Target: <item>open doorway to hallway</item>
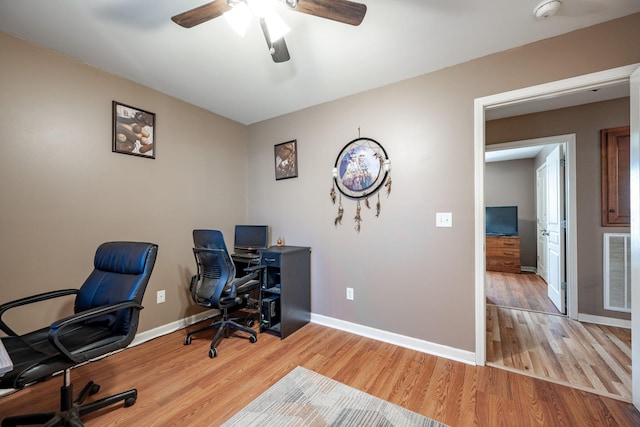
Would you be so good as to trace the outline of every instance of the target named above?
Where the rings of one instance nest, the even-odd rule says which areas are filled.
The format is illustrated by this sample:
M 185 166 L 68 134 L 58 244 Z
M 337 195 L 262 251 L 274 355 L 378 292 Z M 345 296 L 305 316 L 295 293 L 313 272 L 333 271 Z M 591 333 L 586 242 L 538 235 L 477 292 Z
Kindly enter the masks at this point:
M 575 161 L 575 135 L 498 144 L 487 152 L 487 162 L 485 172 L 485 206 L 506 205 L 518 207 L 519 272 L 502 272 L 487 260 L 485 276 L 487 364 L 540 378 L 629 402 L 631 401 L 631 342 L 629 329 L 583 323 L 567 317 L 550 295 L 549 278 L 550 270 L 563 273 L 562 282 L 576 280 L 575 276 L 564 277 L 565 263 L 571 265 L 577 257 L 577 249 L 571 245 L 562 254 L 562 268 L 553 267 L 552 255 L 546 256 L 550 213 L 541 205 L 546 205 L 549 195 L 570 195 L 560 200 L 563 206 L 559 220 L 566 226 L 563 230 L 575 230 L 576 218 L 567 221 L 563 213 L 576 212 L 575 200 L 570 197 L 576 193 L 577 183 L 571 177 Z M 540 170 L 546 169 L 546 153 L 557 151 L 558 146 L 569 155 L 563 172 L 564 180 L 540 180 Z M 559 188 L 549 187 L 546 183 L 563 186 Z
M 638 129 L 640 129 L 640 72 L 639 63 L 627 66 L 589 74 L 479 98 L 474 101 L 474 165 L 475 223 L 474 221 L 476 304 L 476 363 L 483 366 L 487 360 L 487 328 L 485 284 L 484 215 L 484 164 L 486 120 L 488 112 L 507 109 L 511 106 L 527 107 L 525 114 L 535 111 L 544 111 L 544 108 L 533 110 L 529 107 L 534 103 L 538 107 L 545 105 L 548 100 L 554 103 L 559 99 L 565 100 L 572 97 L 596 93 L 603 88 L 625 85 L 630 96 L 626 106 L 631 109 L 631 138 L 632 151 L 631 156 L 631 220 L 635 225 L 640 217 L 640 202 L 638 197 L 640 161 L 640 142 Z M 631 227 L 631 270 L 631 288 L 637 290 L 640 276 L 640 233 L 639 227 Z M 633 367 L 632 393 L 634 406 L 640 408 L 640 365 L 636 363 Z M 640 304 L 632 304 L 632 314 L 636 315 L 627 323 L 632 326 L 631 334 L 638 339 L 640 333 Z M 640 340 L 634 338 L 631 351 L 632 359 L 640 358 Z M 640 292 L 633 292 L 633 302 L 640 302 Z M 587 261 L 584 265 L 595 264 L 597 259 Z M 590 293 L 597 298 L 603 296 L 598 292 Z M 502 141 L 523 139 L 511 137 Z M 570 235 L 569 244 L 576 244 Z M 565 105 L 581 105 L 573 102 Z M 557 117 L 551 123 L 558 123 Z M 589 175 L 585 175 L 585 180 L 589 180 Z
M 567 243 L 567 233 L 575 233 L 576 190 L 575 173 L 575 133 L 550 137 L 496 144 L 487 146 L 485 156 L 485 183 L 484 194 L 486 213 L 486 271 L 527 273 L 526 287 L 508 275 L 487 283 L 486 289 L 487 303 L 547 312 L 554 314 L 565 314 L 569 311 L 575 318 L 576 304 L 570 300 L 578 295 L 573 286 L 566 286 L 575 283 L 575 246 Z M 494 214 L 505 211 L 512 215 Z M 496 232 L 505 232 L 497 237 Z
M 630 330 L 577 322 L 578 317 L 583 320 L 583 314 L 578 315 L 577 305 L 569 310 L 570 318 L 555 315 L 537 313 L 530 308 L 508 308 L 493 304 L 490 288 L 491 276 L 483 271 L 481 275 L 483 293 L 477 296 L 482 297 L 485 333 L 483 344 L 486 350 L 486 363 L 491 364 L 502 364 L 505 369 L 514 369 L 536 376 L 547 376 L 550 381 L 564 382 L 573 386 L 629 401 L 631 400 L 631 355 Z M 580 162 L 582 170 L 591 170 L 592 183 L 583 172 L 579 184 L 593 190 L 593 204 L 597 204 L 593 213 L 582 192 L 581 212 L 580 249 L 597 248 L 592 255 L 582 256 L 580 282 L 583 294 L 589 301 L 581 301 L 580 313 L 596 312 L 595 321 L 600 320 L 609 315 L 606 311 L 601 314 L 602 306 L 602 271 L 598 272 L 602 265 L 600 218 L 589 218 L 598 215 L 599 205 L 599 188 L 598 139 L 591 136 L 609 125 L 599 126 L 607 115 L 601 113 L 590 119 L 588 114 L 575 114 L 576 121 L 571 124 L 579 129 L 581 148 L 595 150 L 590 153 L 582 150 Z M 573 129 L 554 112 L 542 119 L 541 114 L 535 122 L 535 127 L 529 128 L 530 135 L 544 135 L 543 128 L 566 130 Z M 581 353 L 598 356 L 586 365 L 580 365 Z M 585 125 L 578 125 L 578 116 L 584 117 Z M 491 105 L 492 101 L 482 100 L 483 105 Z M 577 282 L 578 277 L 576 269 L 572 277 Z M 594 161 L 591 165 L 587 160 L 590 155 Z M 621 102 L 628 106 L 628 98 Z M 484 134 L 476 140 L 484 141 Z M 514 305 L 503 300 L 501 304 Z M 484 175 L 482 180 L 486 190 L 486 184 Z M 624 360 L 623 365 L 616 364 L 620 360 Z M 571 287 L 571 278 L 566 281 Z M 586 286 L 592 280 L 593 285 Z M 511 140 L 504 138 L 497 141 Z M 581 350 L 574 354 L 575 349 Z
M 546 194 L 562 195 L 562 216 L 554 221 L 564 223 L 564 230 L 575 234 L 577 219 L 575 214 L 577 187 L 572 169 L 575 164 L 575 135 L 499 144 L 488 151 L 485 173 L 485 205 L 512 205 L 518 207 L 518 232 L 520 273 L 493 271 L 493 266 L 487 260 L 485 276 L 486 316 L 486 361 L 489 365 L 518 372 L 629 402 L 632 400 L 631 363 L 631 333 L 630 329 L 579 322 L 574 308 L 574 320 L 567 316 L 553 299 L 548 279 L 553 270 L 562 273 L 561 282 L 576 283 L 576 274 L 563 275 L 565 271 L 574 271 L 579 249 L 574 245 L 568 245 L 562 256 L 563 265 L 559 268 L 553 266 L 552 255 L 545 257 L 550 248 L 539 241 L 549 239 L 549 210 L 539 207 L 549 199 Z M 542 180 L 544 191 L 540 191 L 540 170 L 546 168 L 546 153 L 556 151 L 559 146 L 567 156 L 562 180 Z M 577 286 L 568 286 L 568 306 L 577 307 Z M 546 185 L 547 181 L 558 184 L 561 188 Z M 535 145 L 543 141 L 549 144 Z M 545 274 L 536 274 L 548 269 Z

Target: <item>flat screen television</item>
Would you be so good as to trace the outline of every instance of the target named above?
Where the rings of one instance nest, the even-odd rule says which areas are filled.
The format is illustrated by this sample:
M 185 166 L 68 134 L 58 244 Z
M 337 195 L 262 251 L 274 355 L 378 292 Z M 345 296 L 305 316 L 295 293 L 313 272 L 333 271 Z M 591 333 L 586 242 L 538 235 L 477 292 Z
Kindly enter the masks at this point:
M 518 236 L 518 210 L 517 206 L 497 206 L 495 207 L 486 207 L 486 236 Z
M 264 225 L 235 225 L 234 242 L 234 251 L 239 252 L 255 252 L 261 249 L 265 249 L 269 247 L 268 226 Z

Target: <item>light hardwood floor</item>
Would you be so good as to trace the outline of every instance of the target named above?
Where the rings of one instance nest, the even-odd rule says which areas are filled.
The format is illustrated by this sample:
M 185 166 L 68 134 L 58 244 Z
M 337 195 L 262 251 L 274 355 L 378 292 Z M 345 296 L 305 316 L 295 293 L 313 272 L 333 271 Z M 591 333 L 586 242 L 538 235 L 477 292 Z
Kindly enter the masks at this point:
M 207 353 L 212 333 L 196 336 L 190 346 L 183 346 L 184 330 L 172 333 L 73 370 L 72 378 L 78 389 L 89 379 L 96 380 L 103 387 L 96 397 L 137 386 L 139 393 L 137 404 L 129 408 L 109 408 L 86 418 L 86 426 L 217 426 L 245 406 L 292 369 L 299 365 L 376 396 L 452 426 L 640 426 L 640 413 L 630 404 L 492 367 L 478 367 L 430 355 L 310 323 L 283 341 L 271 335 L 261 334 L 254 345 L 241 338 L 226 339 L 218 345 L 219 357 L 209 360 Z M 0 411 L 2 416 L 56 407 L 61 378 L 57 377 L 0 399 Z
M 486 271 L 486 298 L 487 304 L 510 307 L 549 313 L 554 314 L 561 314 L 547 295 L 547 283 L 537 274 L 524 272 L 520 274 L 494 272 Z
M 499 294 L 501 290 L 510 289 L 501 299 L 502 305 L 518 306 L 522 309 L 491 305 L 487 304 L 487 363 L 496 366 L 521 372 L 596 393 L 630 402 L 631 398 L 631 330 L 623 328 L 610 327 L 574 321 L 562 315 L 554 315 L 532 311 L 547 306 L 544 302 L 546 291 L 539 286 L 528 287 L 536 283 L 531 274 L 511 274 L 487 272 L 487 301 L 499 299 L 489 296 Z M 531 291 L 522 292 L 524 286 Z

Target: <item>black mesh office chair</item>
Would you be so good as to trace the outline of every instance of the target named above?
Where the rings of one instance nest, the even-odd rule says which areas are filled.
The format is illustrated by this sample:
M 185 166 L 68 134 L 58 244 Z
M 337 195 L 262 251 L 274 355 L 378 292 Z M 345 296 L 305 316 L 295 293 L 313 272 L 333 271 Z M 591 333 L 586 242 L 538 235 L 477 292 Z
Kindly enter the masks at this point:
M 108 242 L 99 246 L 94 257 L 94 269 L 79 289 L 68 289 L 44 293 L 0 305 L 0 329 L 9 336 L 0 338 L 13 364 L 13 369 L 0 378 L 0 388 L 22 388 L 29 384 L 47 379 L 57 372 L 64 371 L 60 399 L 60 410 L 5 418 L 2 422 L 3 427 L 34 424 L 82 426 L 81 416 L 122 401 L 126 407 L 133 405 L 137 397 L 137 390 L 133 389 L 89 403 L 83 403 L 87 397 L 98 392 L 100 386 L 92 382 L 87 383 L 74 401 L 70 374 L 71 368 L 95 358 L 126 347 L 135 338 L 143 296 L 156 259 L 157 245 L 149 243 L 125 242 Z M 13 308 L 75 294 L 74 315 L 62 319 L 47 327 L 19 336 L 2 319 L 3 314 Z
M 223 336 L 228 337 L 231 329 L 245 332 L 249 334 L 249 341 L 254 344 L 257 340 L 257 331 L 242 325 L 236 320 L 229 317 L 229 310 L 247 302 L 251 291 L 259 287 L 259 266 L 249 268 L 244 276 L 237 278 L 235 266 L 226 247 L 222 233 L 217 230 L 193 230 L 194 246 L 193 250 L 197 267 L 197 274 L 192 277 L 190 289 L 194 302 L 201 306 L 222 310 L 222 317 L 210 325 L 187 332 L 184 342 L 185 346 L 190 344 L 192 335 L 206 330 L 217 329 L 209 350 L 209 357 L 213 358 L 217 356 L 217 343 Z M 252 321 L 246 323 L 251 326 Z

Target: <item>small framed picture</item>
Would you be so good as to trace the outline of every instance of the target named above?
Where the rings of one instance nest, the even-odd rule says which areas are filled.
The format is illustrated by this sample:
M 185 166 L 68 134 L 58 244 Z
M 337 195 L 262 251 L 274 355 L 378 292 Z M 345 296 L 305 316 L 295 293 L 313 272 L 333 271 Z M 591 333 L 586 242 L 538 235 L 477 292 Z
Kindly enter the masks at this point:
M 294 178 L 298 176 L 297 147 L 297 140 L 293 140 L 285 143 L 278 144 L 274 146 L 275 166 L 275 174 L 276 180 L 291 178 Z
M 155 159 L 156 148 L 155 133 L 155 114 L 114 101 L 112 103 L 113 114 L 113 133 L 112 152 L 126 154 Z

